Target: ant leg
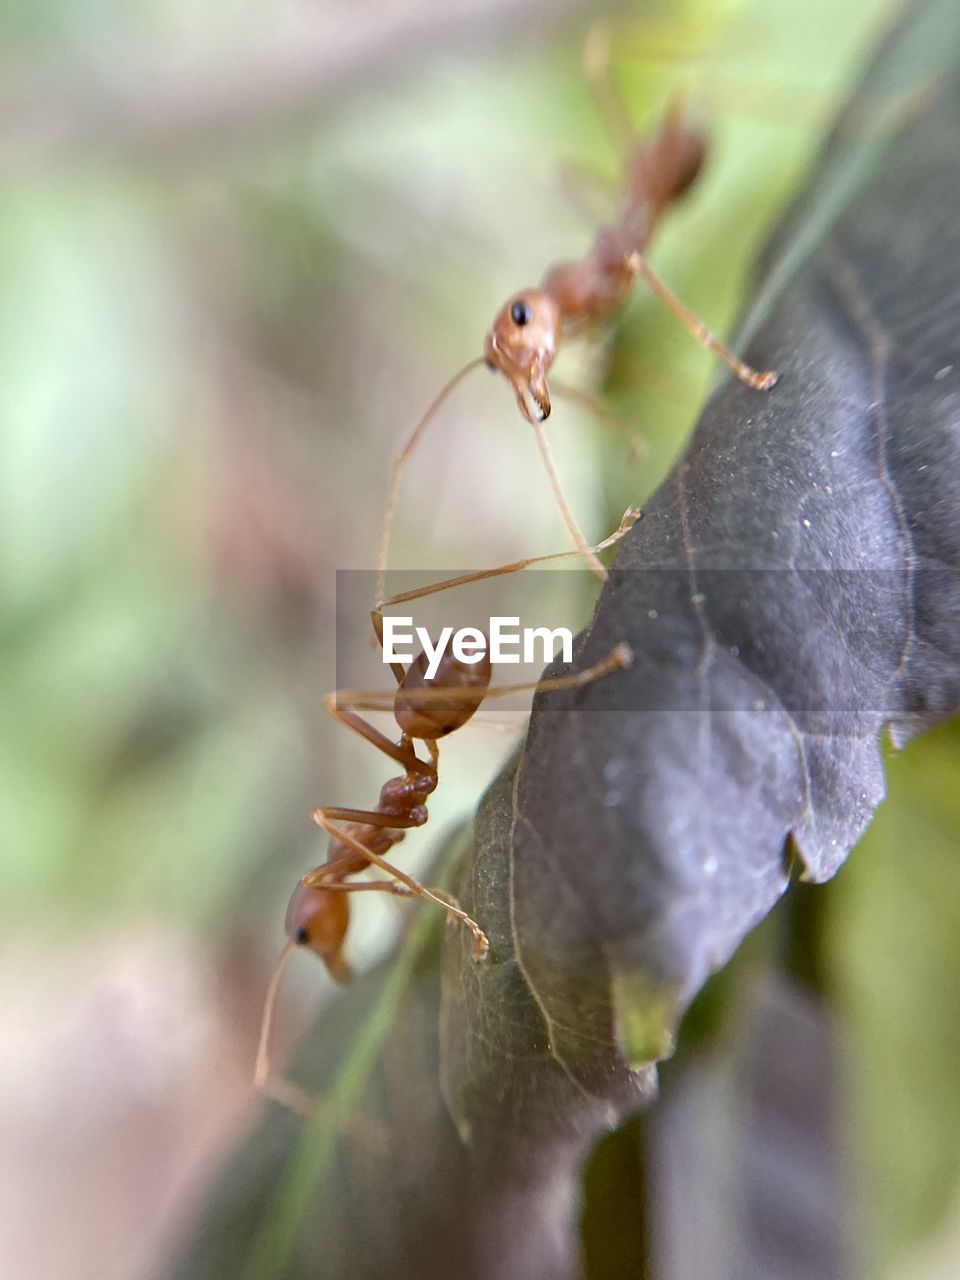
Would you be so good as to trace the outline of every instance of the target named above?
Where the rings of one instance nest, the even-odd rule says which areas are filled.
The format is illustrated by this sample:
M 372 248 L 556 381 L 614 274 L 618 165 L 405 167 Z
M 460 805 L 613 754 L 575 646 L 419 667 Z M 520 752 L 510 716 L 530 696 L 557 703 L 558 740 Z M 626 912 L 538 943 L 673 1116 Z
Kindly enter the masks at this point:
M 565 676 L 547 678 L 538 681 L 509 685 L 497 686 L 486 689 L 486 698 L 504 697 L 516 693 L 536 691 L 543 692 L 580 687 L 594 682 L 617 670 L 628 668 L 633 662 L 633 651 L 627 643 L 622 642 L 613 648 L 605 658 L 582 671 Z M 416 693 L 417 700 L 425 694 L 433 691 L 421 690 Z
M 371 621 L 375 635 L 376 642 L 380 649 L 382 656 L 384 646 L 383 627 L 384 621 L 383 614 L 384 602 L 380 601 L 372 608 L 370 615 Z M 405 671 L 401 663 L 394 662 L 388 664 L 399 686 L 403 683 Z M 377 585 L 381 588 L 385 585 L 380 580 Z
M 391 712 L 394 708 L 395 696 L 381 691 L 368 691 L 353 689 L 337 689 L 324 694 L 323 705 L 329 715 L 356 733 L 403 767 L 407 773 L 437 779 L 439 753 L 435 740 L 423 739 L 429 758 L 425 760 L 417 754 L 413 740 L 404 732 L 399 743 L 394 742 L 358 715 L 354 711 Z M 367 825 L 405 827 L 419 825 L 405 821 L 383 821 L 384 815 L 373 811 L 343 810 L 344 814 L 358 815 L 347 820 L 361 821 Z M 382 650 L 382 615 L 375 609 L 371 614 Z M 399 669 L 398 684 L 403 678 L 402 664 L 390 664 L 395 671 Z
M 479 961 L 485 959 L 489 946 L 488 938 L 478 924 L 450 897 L 427 888 L 406 873 L 391 864 L 370 849 L 348 831 L 338 828 L 327 818 L 324 810 L 320 809 L 314 813 L 314 820 L 334 839 L 346 844 L 369 861 L 391 876 L 411 894 L 432 901 L 443 908 L 448 914 L 470 930 L 474 938 L 473 949 L 474 958 Z M 392 891 L 402 894 L 401 888 Z
M 634 252 L 629 259 L 631 268 L 647 282 L 660 299 L 677 317 L 693 336 L 696 341 L 722 359 L 742 382 L 753 389 L 767 391 L 778 382 L 778 374 L 773 371 L 756 371 L 740 360 L 688 309 L 651 268 L 642 255 Z
M 377 710 L 382 709 L 379 703 L 374 707 L 369 706 L 366 701 L 358 702 L 352 698 L 350 690 L 333 690 L 324 695 L 323 704 L 325 711 L 333 718 L 356 733 L 403 767 L 424 774 L 436 773 L 435 764 L 422 760 L 417 755 L 412 743 L 405 735 L 401 743 L 397 744 L 348 708 L 353 707 L 360 709 Z M 389 705 L 392 706 L 393 699 L 389 698 Z
M 627 112 L 621 95 L 614 84 L 611 69 L 611 40 L 609 24 L 598 22 L 591 26 L 585 40 L 582 60 L 584 76 L 602 122 L 617 152 L 622 156 L 628 153 L 635 141 L 635 130 Z
M 551 388 L 553 393 L 579 404 L 591 413 L 598 421 L 627 437 L 629 444 L 629 461 L 634 464 L 647 453 L 646 443 L 637 435 L 632 426 L 615 415 L 600 398 L 583 389 L 552 379 Z
M 499 713 L 492 712 L 481 708 L 471 717 L 469 724 L 475 729 L 484 729 L 506 734 L 518 734 L 525 726 L 529 718 L 529 713 L 521 709 L 511 710 L 507 709 Z
M 435 398 L 414 428 L 400 449 L 392 458 L 386 500 L 382 519 L 377 566 L 377 597 L 382 597 L 385 592 L 385 582 L 392 526 L 398 501 L 403 469 L 421 440 L 429 424 L 447 397 L 467 374 L 484 363 L 484 358 L 480 357 L 469 362 L 450 378 Z
M 335 697 L 342 702 L 364 711 L 389 713 L 394 709 L 395 699 L 394 695 L 380 691 L 352 689 L 344 689 L 326 696 Z
M 562 517 L 580 556 L 595 575 L 604 583 L 607 579 L 607 571 L 590 546 L 573 517 L 567 504 L 553 460 L 551 451 L 541 423 L 532 423 L 536 442 Z
M 416 588 L 387 598 L 379 602 L 374 610 L 375 628 L 378 618 L 382 624 L 382 611 L 387 608 L 402 604 L 473 582 L 521 571 L 532 566 L 570 558 L 581 554 L 579 550 L 569 550 L 521 559 L 498 567 L 474 571 L 445 580 L 439 583 Z M 594 554 L 604 550 L 620 541 L 632 527 L 642 513 L 639 507 L 630 507 L 625 513 L 617 530 L 589 549 Z M 368 707 L 365 701 L 362 705 L 365 709 L 380 710 L 382 706 Z
M 384 881 L 338 882 L 323 885 L 325 889 L 342 892 L 359 892 L 370 891 L 387 892 L 397 897 L 408 898 L 416 896 L 405 883 L 395 880 Z M 425 891 L 443 905 L 455 912 L 458 920 L 469 920 L 462 912 L 456 899 L 444 890 L 435 886 Z
M 323 806 L 314 810 L 312 816 L 315 821 L 319 821 L 317 815 L 322 814 L 331 820 L 348 822 L 357 825 L 364 825 L 378 828 L 406 830 L 415 828 L 424 824 L 415 819 L 393 815 L 381 812 L 334 806 Z
M 399 897 L 406 897 L 411 896 L 406 886 L 394 880 L 384 880 L 380 881 L 342 882 L 324 884 L 324 888 L 330 891 L 344 892 L 385 891 Z

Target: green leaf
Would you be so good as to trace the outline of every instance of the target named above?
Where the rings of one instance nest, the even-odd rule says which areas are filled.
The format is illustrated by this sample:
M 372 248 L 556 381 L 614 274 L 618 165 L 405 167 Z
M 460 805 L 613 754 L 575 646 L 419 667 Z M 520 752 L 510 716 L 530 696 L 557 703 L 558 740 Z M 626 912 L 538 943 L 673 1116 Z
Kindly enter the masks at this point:
M 848 1030 L 848 1070 L 852 1081 L 847 1136 L 859 1156 L 858 1182 L 866 1231 L 864 1252 L 877 1271 L 908 1244 L 928 1233 L 954 1204 L 960 1168 L 960 1112 L 956 1082 L 960 1045 L 960 1006 L 956 978 L 960 961 L 960 863 L 957 833 L 960 828 L 960 789 L 956 783 L 960 725 L 955 721 L 916 742 L 889 762 L 892 795 L 838 883 L 831 904 L 825 956 Z

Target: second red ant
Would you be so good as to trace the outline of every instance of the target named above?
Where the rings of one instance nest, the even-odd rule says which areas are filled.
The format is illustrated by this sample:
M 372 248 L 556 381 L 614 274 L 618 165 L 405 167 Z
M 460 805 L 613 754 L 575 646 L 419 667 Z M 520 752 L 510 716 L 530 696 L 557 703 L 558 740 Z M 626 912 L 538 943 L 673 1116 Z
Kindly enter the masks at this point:
M 532 428 L 560 512 L 580 556 L 602 580 L 606 571 L 589 546 L 567 505 L 542 426 L 552 410 L 547 376 L 563 342 L 608 319 L 622 304 L 639 276 L 702 345 L 720 358 L 747 387 L 767 392 L 778 381 L 775 371 L 756 371 L 735 356 L 703 322 L 680 301 L 645 259 L 646 249 L 664 213 L 688 191 L 702 169 L 707 149 L 704 134 L 686 119 L 681 99 L 671 102 L 658 128 L 647 138 L 636 141 L 622 104 L 609 81 L 608 45 L 597 31 L 586 45 L 585 69 L 605 125 L 624 154 L 620 209 L 613 222 L 598 232 L 588 253 L 578 261 L 560 263 L 548 269 L 538 286 L 522 290 L 510 298 L 498 312 L 486 337 L 483 355 L 468 362 L 445 385 L 392 460 L 379 546 L 377 596 L 383 597 L 392 526 L 403 470 L 443 402 L 467 374 L 482 364 L 503 375 L 515 393 L 521 413 Z M 585 404 L 603 418 L 611 416 L 587 392 L 555 385 L 556 389 Z

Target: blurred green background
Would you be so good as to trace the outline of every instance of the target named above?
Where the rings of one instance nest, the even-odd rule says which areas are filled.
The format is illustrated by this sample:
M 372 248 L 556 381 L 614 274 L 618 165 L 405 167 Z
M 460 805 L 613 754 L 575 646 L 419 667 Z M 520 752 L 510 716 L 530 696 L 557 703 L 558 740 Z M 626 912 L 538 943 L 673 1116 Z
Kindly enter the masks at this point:
M 336 570 L 372 568 L 390 453 L 449 373 L 477 353 L 496 307 L 556 259 L 585 251 L 593 229 L 564 193 L 565 165 L 615 177 L 617 158 L 598 121 L 579 66 L 585 31 L 603 6 L 514 3 L 186 3 L 43 3 L 1 6 L 0 171 L 0 889 L 5 925 L 0 941 L 0 1272 L 76 1279 L 143 1276 L 172 1243 L 214 1168 L 256 1107 L 249 1084 L 263 989 L 280 940 L 286 895 L 324 848 L 307 815 L 316 803 L 369 804 L 388 770 L 322 715 L 322 693 L 335 683 Z M 957 960 L 960 947 L 958 732 L 947 726 L 890 762 L 890 801 L 829 894 L 829 951 L 858 1081 L 850 1121 L 869 1233 L 890 1277 L 923 1280 L 954 1274 L 960 1255 Z M 710 170 L 658 239 L 651 258 L 687 302 L 723 333 L 735 315 L 751 256 L 802 174 L 885 13 L 864 0 L 691 1 L 617 8 L 614 71 L 638 128 L 653 121 L 674 89 L 685 87 L 710 129 Z M 471 568 L 567 545 L 530 437 L 505 386 L 478 374 L 449 402 L 404 485 L 394 562 L 418 571 Z M 640 297 L 612 330 L 564 355 L 560 376 L 598 390 L 646 439 L 647 457 L 630 470 L 620 441 L 562 403 L 549 426 L 570 502 L 588 533 L 598 538 L 662 479 L 716 370 L 652 300 Z M 409 843 L 412 868 L 449 823 L 468 814 L 512 739 L 481 727 L 449 747 L 430 830 Z M 353 957 L 361 968 L 392 947 L 405 916 L 373 901 L 358 912 Z M 288 1038 L 329 991 L 319 965 L 297 965 L 284 1017 Z M 367 645 L 367 620 L 339 618 L 339 644 Z M 582 574 L 569 623 L 581 622 L 596 585 Z

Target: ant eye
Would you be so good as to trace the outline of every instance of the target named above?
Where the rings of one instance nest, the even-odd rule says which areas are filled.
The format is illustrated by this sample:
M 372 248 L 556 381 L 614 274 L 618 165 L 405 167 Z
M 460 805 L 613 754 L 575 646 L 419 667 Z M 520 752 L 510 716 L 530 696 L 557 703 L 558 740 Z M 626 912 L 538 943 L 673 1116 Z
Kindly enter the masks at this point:
M 528 303 L 525 300 L 521 299 L 513 303 L 510 314 L 513 321 L 518 327 L 522 327 L 529 323 L 532 316 L 532 312 Z

